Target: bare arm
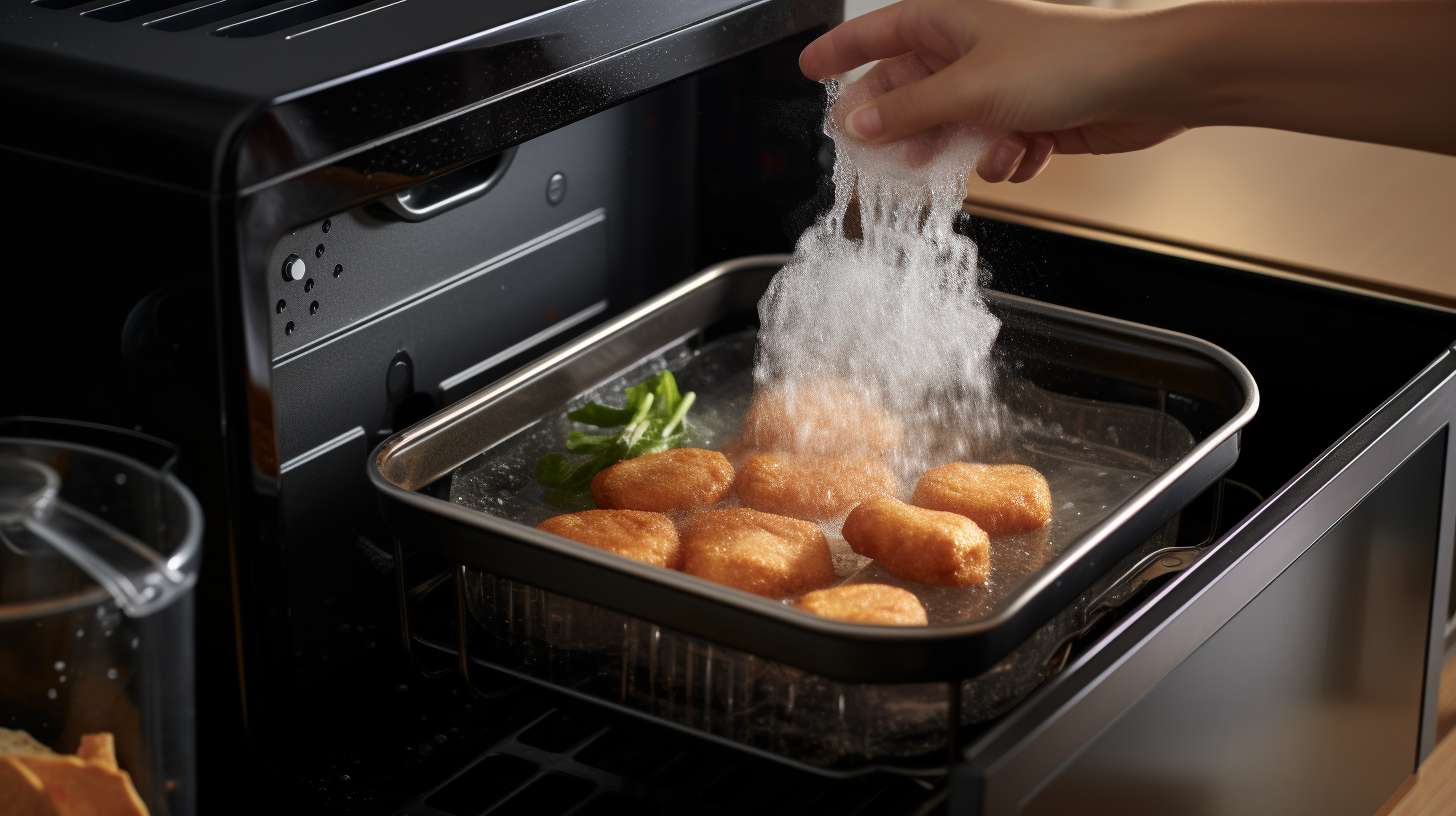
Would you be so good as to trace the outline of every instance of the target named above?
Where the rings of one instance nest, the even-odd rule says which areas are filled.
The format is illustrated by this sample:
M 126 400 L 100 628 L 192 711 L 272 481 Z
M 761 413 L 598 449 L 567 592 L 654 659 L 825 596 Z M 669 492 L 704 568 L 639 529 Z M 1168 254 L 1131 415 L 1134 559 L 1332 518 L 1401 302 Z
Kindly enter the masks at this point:
M 1456 3 L 1451 0 L 1301 0 L 1297 2 L 1256 2 L 1232 0 L 1172 8 L 1153 23 L 1168 34 L 1172 47 L 1163 59 L 1175 68 L 1171 84 L 1181 83 L 1162 103 L 1189 125 L 1252 125 L 1456 154 Z
M 1008 134 L 983 157 L 977 171 L 990 181 L 1022 181 L 1038 173 L 1053 153 L 1108 153 L 1145 148 L 1195 126 L 1228 124 L 1272 127 L 1456 154 L 1456 0 L 1217 0 L 1153 11 L 1112 11 L 1045 4 L 1028 0 L 906 0 L 843 24 L 806 48 L 800 65 L 810 78 L 828 77 L 877 59 L 886 59 L 865 82 L 873 99 L 846 114 L 849 131 L 867 142 L 895 141 L 947 122 L 969 122 Z

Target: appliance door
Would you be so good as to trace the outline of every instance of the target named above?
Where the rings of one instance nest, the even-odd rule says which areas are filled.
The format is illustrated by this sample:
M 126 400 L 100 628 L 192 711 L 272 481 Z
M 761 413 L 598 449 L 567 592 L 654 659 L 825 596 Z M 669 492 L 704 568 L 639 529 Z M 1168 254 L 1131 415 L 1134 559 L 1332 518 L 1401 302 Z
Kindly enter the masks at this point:
M 1024 706 L 965 748 L 966 763 L 957 769 L 951 797 L 952 813 L 1035 814 L 1083 811 L 1127 813 L 1374 812 L 1406 781 L 1433 746 L 1450 581 L 1453 532 L 1451 422 L 1456 413 L 1456 358 L 1449 349 L 1221 540 L 1197 566 L 1163 587 Z

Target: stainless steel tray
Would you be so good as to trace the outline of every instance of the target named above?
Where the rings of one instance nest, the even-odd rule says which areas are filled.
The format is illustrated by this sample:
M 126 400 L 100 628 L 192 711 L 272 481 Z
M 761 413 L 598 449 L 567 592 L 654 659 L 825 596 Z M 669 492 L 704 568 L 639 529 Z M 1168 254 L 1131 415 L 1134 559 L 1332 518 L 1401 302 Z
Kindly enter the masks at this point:
M 458 563 L 662 625 L 689 635 L 841 681 L 905 683 L 966 678 L 989 667 L 1077 597 L 1084 589 L 1230 468 L 1238 455 L 1239 431 L 1257 410 L 1257 389 L 1244 366 L 1227 353 L 1196 338 L 991 292 L 987 298 L 1005 324 L 997 348 L 1009 392 L 1059 395 L 1061 402 L 1117 403 L 1165 414 L 1186 430 L 1192 447 L 1166 462 L 1121 503 L 1110 507 L 975 620 L 913 629 L 862 626 L 815 618 L 772 601 L 681 574 L 642 565 L 537 531 L 527 524 L 453 504 L 443 496 L 444 476 L 560 413 L 569 401 L 671 350 L 754 326 L 758 299 L 784 258 L 773 255 L 722 263 L 383 443 L 370 459 L 369 472 L 398 536 L 416 546 L 437 550 Z M 1117 429 L 1089 425 L 1080 431 L 1102 446 L 1118 444 Z

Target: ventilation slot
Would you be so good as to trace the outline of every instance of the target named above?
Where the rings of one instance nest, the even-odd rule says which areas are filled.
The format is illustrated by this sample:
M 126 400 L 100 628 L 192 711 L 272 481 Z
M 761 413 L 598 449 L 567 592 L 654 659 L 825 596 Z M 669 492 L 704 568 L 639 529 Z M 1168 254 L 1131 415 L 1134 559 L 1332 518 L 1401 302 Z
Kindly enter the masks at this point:
M 176 13 L 147 23 L 148 27 L 161 31 L 176 32 L 189 30 L 221 21 L 275 4 L 278 0 L 216 0 L 205 5 Z
M 365 5 L 373 0 L 304 0 L 221 27 L 212 33 L 218 36 L 236 38 L 262 36 L 326 17 L 333 14 Z
M 230 38 L 260 37 L 313 23 L 319 23 L 286 36 L 290 39 L 398 5 L 406 0 L 30 0 L 28 6 L 56 10 L 70 10 L 88 19 L 109 22 L 137 21 L 148 29 L 174 33 L 211 29 L 211 35 Z
M 187 4 L 176 0 L 122 0 L 81 13 L 85 17 L 112 22 L 128 21 L 149 14 L 186 5 Z

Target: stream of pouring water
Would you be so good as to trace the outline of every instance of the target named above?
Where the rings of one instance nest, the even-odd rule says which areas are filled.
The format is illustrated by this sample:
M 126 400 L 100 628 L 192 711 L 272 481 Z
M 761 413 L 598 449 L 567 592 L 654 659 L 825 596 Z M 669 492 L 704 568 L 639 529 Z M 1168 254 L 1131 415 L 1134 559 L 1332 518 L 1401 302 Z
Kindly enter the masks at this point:
M 913 143 L 867 148 L 844 133 L 830 114 L 840 89 L 831 83 L 824 130 L 836 146 L 832 205 L 800 238 L 792 258 L 775 277 L 758 307 L 761 325 L 754 371 L 756 386 L 783 388 L 791 405 L 829 389 L 842 394 L 845 386 L 904 421 L 905 441 L 893 454 L 898 471 L 911 480 L 932 465 L 963 456 L 1000 429 L 1001 418 L 994 399 L 991 351 L 1001 324 L 981 299 L 977 245 L 954 230 L 967 177 L 987 140 L 964 128 L 946 129 Z M 843 415 L 844 428 L 794 428 L 800 438 L 827 432 L 854 435 L 856 418 L 851 410 Z M 909 159 L 917 152 L 930 159 L 913 165 Z

